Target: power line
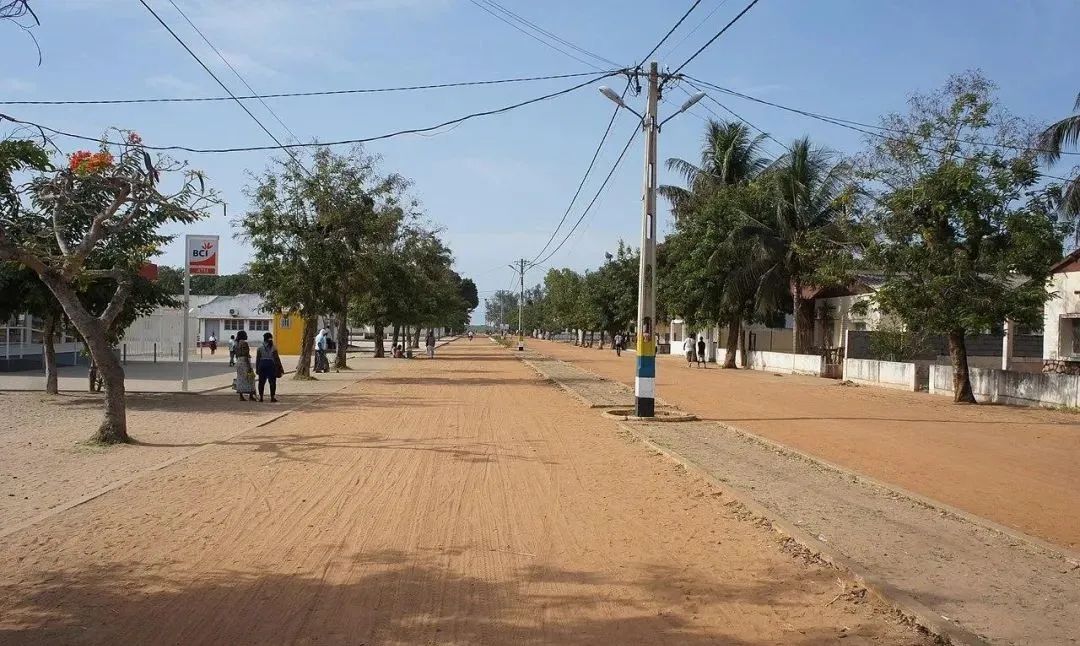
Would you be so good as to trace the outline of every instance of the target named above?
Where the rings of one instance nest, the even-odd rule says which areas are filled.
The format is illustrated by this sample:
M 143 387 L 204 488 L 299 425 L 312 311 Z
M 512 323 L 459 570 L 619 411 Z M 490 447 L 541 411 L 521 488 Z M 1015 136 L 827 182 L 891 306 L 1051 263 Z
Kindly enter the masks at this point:
M 483 2 L 512 17 L 518 21 L 551 38 L 583 54 L 587 55 L 608 65 L 615 67 L 623 67 L 623 65 L 589 50 L 583 48 L 549 31 L 500 4 L 495 0 L 482 0 Z
M 687 76 L 689 80 L 726 94 L 814 119 L 867 134 L 877 135 L 864 129 L 870 129 L 897 133 L 905 135 L 922 137 L 922 134 L 902 129 L 870 124 L 787 106 L 749 95 L 691 77 Z M 1043 149 L 1027 148 L 1010 144 L 936 136 L 926 136 L 926 138 L 952 143 L 962 143 L 1007 149 L 1023 152 L 1048 152 Z M 1080 155 L 1080 152 L 1062 151 L 1063 155 Z
M 616 106 L 599 143 L 582 178 L 577 187 L 561 219 L 541 250 L 534 256 L 530 263 L 534 262 L 538 258 L 547 250 L 557 235 L 567 218 L 582 190 L 612 129 L 615 120 L 622 106 Z M 631 86 L 633 80 L 629 78 L 622 94 L 624 99 Z
M 641 63 L 646 62 L 663 44 L 676 30 L 696 8 L 700 4 L 702 0 L 695 0 L 689 8 L 678 20 L 675 24 L 653 48 L 641 59 Z
M 791 152 L 790 147 L 781 142 L 769 133 L 743 117 L 707 93 L 706 97 L 735 118 L 775 143 L 785 150 Z M 703 104 L 703 107 L 719 119 L 723 118 L 710 108 L 707 104 Z M 686 90 L 680 86 L 678 87 L 689 96 L 692 95 Z M 700 91 L 700 88 L 690 83 L 691 86 Z
M 697 57 L 714 42 L 739 20 L 752 8 L 761 0 L 751 0 L 751 2 L 738 14 L 730 21 L 715 35 L 673 71 L 672 75 L 678 74 L 683 68 Z
M 472 113 L 434 125 L 425 127 L 405 129 L 366 138 L 344 139 L 325 142 L 300 142 L 288 144 L 218 148 L 199 148 L 176 145 L 142 145 L 146 150 L 171 151 L 180 151 L 198 154 L 218 154 L 275 150 L 282 149 L 287 150 L 314 147 L 369 143 L 409 134 L 420 134 L 437 130 L 447 126 L 478 118 L 507 112 L 536 103 L 555 98 L 573 92 L 620 72 L 609 72 L 562 90 L 491 110 Z M 30 121 L 16 118 L 0 113 L 0 119 L 34 127 L 56 135 L 89 142 L 111 145 L 124 145 L 120 142 L 71 133 Z
M 542 259 L 534 263 L 529 264 L 533 266 L 540 265 L 545 263 L 558 252 L 574 233 L 593 207 L 604 190 L 619 166 L 640 130 L 636 123 L 633 131 L 608 174 L 592 199 L 574 225 L 558 245 Z
M 235 97 L 232 92 L 220 79 L 201 59 L 173 30 L 154 10 L 145 0 L 138 0 L 170 34 L 199 64 L 237 103 L 251 119 L 255 121 L 264 132 L 277 144 L 276 148 L 285 150 L 300 167 L 310 174 L 296 155 L 289 149 L 284 146 L 280 141 L 247 107 L 244 103 Z M 272 149 L 275 147 L 268 147 L 265 149 Z
M 603 69 L 593 62 L 583 59 L 578 56 L 559 47 L 529 31 L 477 0 L 470 0 L 470 2 L 482 10 L 527 36 L 554 50 L 579 62 L 599 70 Z
M 178 6 L 174 0 L 168 0 L 173 7 L 199 36 L 203 41 L 233 73 L 249 91 L 253 96 L 258 94 L 247 81 L 220 51 L 190 19 L 184 11 Z M 264 99 L 260 98 L 258 100 L 263 106 L 273 117 L 292 137 L 296 141 L 301 140 L 284 122 L 274 110 L 268 105 Z
M 665 56 L 665 58 L 671 57 L 686 41 L 691 36 L 699 30 L 703 26 L 723 7 L 727 0 L 720 0 L 714 9 L 708 14 L 691 30 L 686 34 L 669 50 Z
M 305 97 L 398 92 L 517 83 L 595 76 L 598 72 L 592 71 L 565 74 L 472 81 L 452 82 L 436 84 L 389 87 L 259 94 L 228 96 L 114 99 L 66 100 L 0 100 L 0 105 L 96 105 L 185 102 L 207 102 L 241 100 L 255 100 L 279 98 Z

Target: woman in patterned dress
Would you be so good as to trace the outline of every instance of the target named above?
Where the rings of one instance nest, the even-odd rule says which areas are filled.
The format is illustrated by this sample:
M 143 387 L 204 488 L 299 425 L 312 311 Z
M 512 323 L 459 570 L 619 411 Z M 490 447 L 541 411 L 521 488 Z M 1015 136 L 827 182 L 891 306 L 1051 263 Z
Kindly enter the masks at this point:
M 252 368 L 250 353 L 250 347 L 248 343 L 246 331 L 241 330 L 236 335 L 235 355 L 236 369 L 235 389 L 239 394 L 241 400 L 245 400 L 245 393 L 249 396 L 250 401 L 255 401 L 255 389 L 254 372 Z

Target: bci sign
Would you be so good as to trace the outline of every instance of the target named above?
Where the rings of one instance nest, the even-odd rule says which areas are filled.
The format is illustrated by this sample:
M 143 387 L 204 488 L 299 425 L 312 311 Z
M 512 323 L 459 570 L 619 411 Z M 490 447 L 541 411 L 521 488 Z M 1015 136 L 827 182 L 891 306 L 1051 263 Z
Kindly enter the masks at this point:
M 186 240 L 186 265 L 189 275 L 218 275 L 218 256 L 219 236 L 205 236 L 187 235 Z

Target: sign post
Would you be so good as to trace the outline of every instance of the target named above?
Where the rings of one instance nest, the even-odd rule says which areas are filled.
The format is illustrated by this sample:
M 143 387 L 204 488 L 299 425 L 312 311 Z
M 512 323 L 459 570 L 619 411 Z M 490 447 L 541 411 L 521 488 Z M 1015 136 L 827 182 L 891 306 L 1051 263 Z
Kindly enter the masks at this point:
M 218 258 L 219 236 L 185 235 L 185 259 L 182 323 L 182 391 L 187 392 L 189 387 L 190 331 L 189 327 L 190 309 L 190 278 L 192 274 L 205 275 L 218 275 Z

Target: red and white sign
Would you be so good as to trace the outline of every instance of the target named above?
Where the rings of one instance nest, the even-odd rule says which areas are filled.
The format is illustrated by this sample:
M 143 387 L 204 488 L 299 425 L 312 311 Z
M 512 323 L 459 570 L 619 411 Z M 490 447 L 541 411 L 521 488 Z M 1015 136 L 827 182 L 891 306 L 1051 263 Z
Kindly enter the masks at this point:
M 218 260 L 219 236 L 204 236 L 186 235 L 186 265 L 189 275 L 218 275 Z

